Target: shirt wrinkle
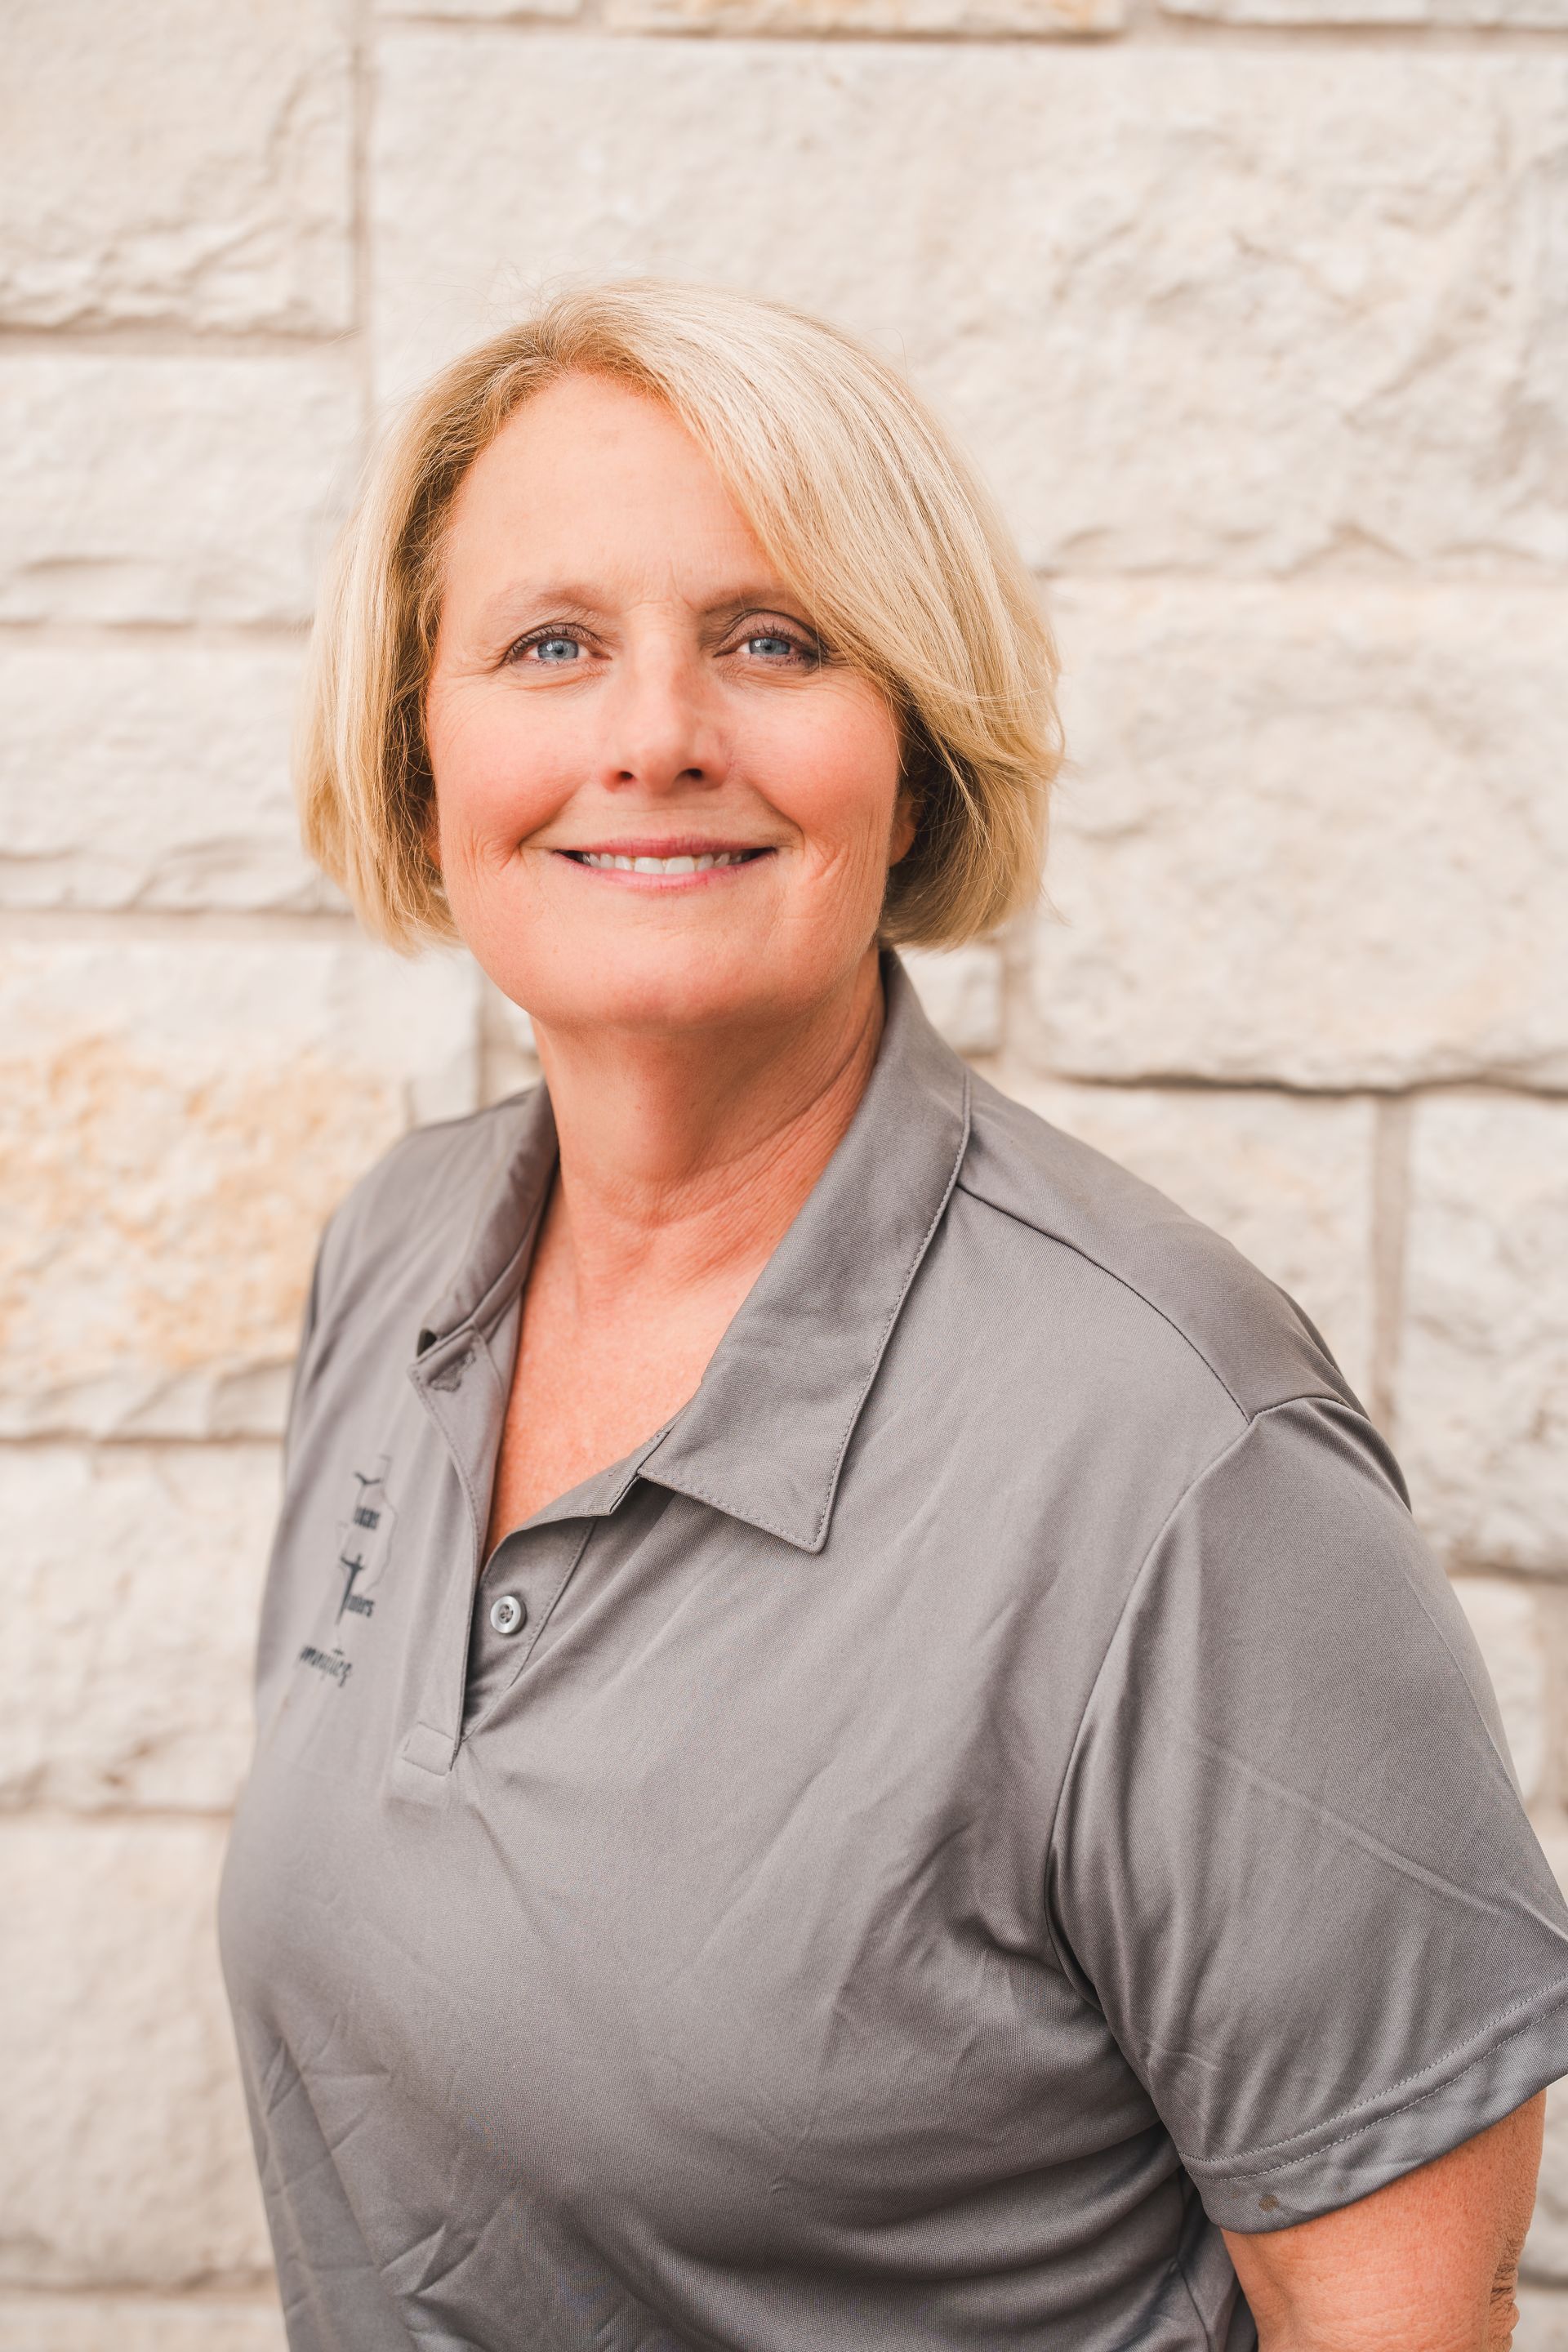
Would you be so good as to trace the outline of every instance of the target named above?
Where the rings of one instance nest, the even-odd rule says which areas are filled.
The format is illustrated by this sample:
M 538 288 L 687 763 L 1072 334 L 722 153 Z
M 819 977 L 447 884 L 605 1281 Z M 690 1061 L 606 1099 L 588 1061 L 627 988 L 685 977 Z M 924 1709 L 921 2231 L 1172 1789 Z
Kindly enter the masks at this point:
M 435 2222 L 426 2235 L 395 2254 L 380 2266 L 384 2283 L 396 2293 L 428 2296 L 443 2285 L 455 2282 L 475 2256 L 478 2242 L 482 2241 L 486 2230 L 495 2225 L 494 2214 L 475 2232 L 459 2233 L 448 2221 Z
M 1169 1533 L 1190 1499 L 1247 1439 L 1253 1424 L 1248 1420 L 1187 1480 L 1155 1532 L 1126 1588 L 1123 1599 L 1109 1629 L 1095 1672 L 1084 1693 L 1066 1772 L 1063 1777 L 1047 1843 L 1047 1882 L 1060 1811 L 1072 1774 L 1072 1770 L 1100 1684 L 1139 1591 Z M 1047 1925 L 1055 1946 L 1055 1923 L 1048 1900 L 1046 1906 Z
M 1280 1804 L 1305 1811 L 1389 1868 L 1407 1875 L 1426 1891 L 1496 1919 L 1501 1907 L 1497 1901 L 1482 1897 L 1366 1830 L 1363 1825 L 1321 1800 L 1281 1780 L 1190 1723 L 1173 1723 L 1172 1728 L 1200 1752 L 1220 1763 L 1247 1787 L 1260 1791 Z

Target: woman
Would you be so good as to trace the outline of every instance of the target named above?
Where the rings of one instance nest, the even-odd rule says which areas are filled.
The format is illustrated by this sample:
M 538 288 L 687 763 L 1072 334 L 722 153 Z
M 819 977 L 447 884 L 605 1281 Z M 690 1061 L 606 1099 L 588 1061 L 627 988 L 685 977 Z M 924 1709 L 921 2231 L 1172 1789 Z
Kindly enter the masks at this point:
M 399 1144 L 331 1221 L 311 1289 L 260 1649 L 260 1740 L 225 1882 L 225 1949 L 294 2352 L 963 2347 L 1456 2348 L 1506 2344 L 1547 2083 L 1568 2067 L 1568 1920 L 1512 1787 L 1493 1703 L 1460 1614 L 1414 1532 L 1394 1467 L 1310 1326 L 1225 1245 L 1140 1183 L 974 1080 L 925 1024 L 891 945 L 971 938 L 1032 895 L 1055 748 L 1052 655 L 1022 568 L 973 480 L 897 377 L 828 328 L 742 298 L 640 285 L 571 296 L 440 376 L 383 453 L 321 620 L 301 769 L 308 839 L 374 929 L 402 946 L 455 932 L 536 1026 L 543 1087 Z

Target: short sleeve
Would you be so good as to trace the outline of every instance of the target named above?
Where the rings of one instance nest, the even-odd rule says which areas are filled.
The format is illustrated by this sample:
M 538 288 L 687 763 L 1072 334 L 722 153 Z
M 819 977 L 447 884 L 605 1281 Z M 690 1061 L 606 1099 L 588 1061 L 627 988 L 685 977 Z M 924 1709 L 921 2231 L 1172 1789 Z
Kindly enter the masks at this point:
M 1568 1914 L 1521 1806 L 1484 1669 L 1458 1602 L 1418 1535 L 1374 1433 L 1347 1408 L 1310 1399 L 1260 1413 L 1182 1499 L 1142 1569 L 1088 1702 L 1058 1808 L 1048 1871 L 1051 1921 L 1064 1965 L 1098 2005 L 1163 2118 L 1213 2221 L 1240 2232 L 1279 2228 L 1349 2203 L 1461 2143 L 1568 2070 Z

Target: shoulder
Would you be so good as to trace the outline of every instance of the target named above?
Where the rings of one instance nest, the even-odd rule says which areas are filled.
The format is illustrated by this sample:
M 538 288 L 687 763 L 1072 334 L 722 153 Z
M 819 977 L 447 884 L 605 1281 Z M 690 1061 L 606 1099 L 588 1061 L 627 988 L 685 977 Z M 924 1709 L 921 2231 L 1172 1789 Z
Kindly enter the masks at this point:
M 1220 1391 L 1243 1422 L 1294 1398 L 1319 1399 L 1362 1410 L 1319 1333 L 1295 1302 L 1218 1234 L 1099 1150 L 1079 1142 L 982 1079 L 975 1078 L 970 1145 L 958 1178 L 958 1192 L 1007 1229 L 1007 1285 L 1023 1297 L 1066 1283 L 1091 1307 L 1090 1332 L 1103 1332 L 1108 1345 L 1138 1331 L 1158 1360 L 1163 1382 L 1173 1377 L 1197 1394 Z

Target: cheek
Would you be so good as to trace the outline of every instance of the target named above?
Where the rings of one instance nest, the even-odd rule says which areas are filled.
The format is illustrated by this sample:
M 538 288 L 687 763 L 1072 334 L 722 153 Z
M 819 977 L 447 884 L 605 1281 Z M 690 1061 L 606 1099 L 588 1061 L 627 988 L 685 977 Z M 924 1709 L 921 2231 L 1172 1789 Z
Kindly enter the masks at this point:
M 782 813 L 798 827 L 806 845 L 834 861 L 882 869 L 900 787 L 901 764 L 899 734 L 890 714 L 868 688 L 858 687 L 810 710 L 786 712 L 765 749 L 765 788 Z
M 509 856 L 521 837 L 545 823 L 569 792 L 570 765 L 549 729 L 522 724 L 516 703 L 505 698 L 454 693 L 432 703 L 426 722 L 435 786 L 437 823 L 444 863 L 461 858 L 488 863 Z

